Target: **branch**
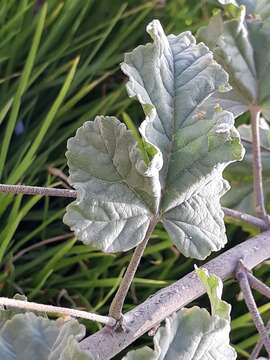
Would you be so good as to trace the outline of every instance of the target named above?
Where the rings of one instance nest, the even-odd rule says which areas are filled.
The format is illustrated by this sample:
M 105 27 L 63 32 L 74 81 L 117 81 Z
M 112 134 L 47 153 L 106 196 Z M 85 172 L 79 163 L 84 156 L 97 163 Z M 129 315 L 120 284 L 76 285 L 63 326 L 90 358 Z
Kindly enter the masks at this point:
M 76 190 L 63 189 L 53 188 L 40 187 L 34 186 L 16 185 L 12 185 L 0 184 L 0 192 L 7 193 L 11 193 L 18 194 L 20 193 L 28 195 L 37 195 L 48 196 L 65 197 L 76 198 L 77 194 Z
M 265 206 L 263 187 L 262 176 L 261 150 L 260 141 L 259 125 L 260 115 L 260 109 L 253 105 L 250 109 L 251 120 L 252 134 L 252 138 L 253 142 L 252 146 L 253 158 L 253 185 L 255 196 L 255 206 L 256 212 L 265 222 L 269 228 L 270 222 L 269 217 L 266 211 Z
M 136 248 L 134 252 L 128 267 L 123 278 L 119 288 L 110 306 L 109 315 L 115 319 L 119 321 L 122 317 L 122 311 L 125 299 L 132 282 L 146 246 L 151 235 L 157 223 L 157 219 L 155 217 L 150 223 L 144 239 Z
M 109 317 L 99 315 L 85 311 L 81 311 L 79 310 L 53 306 L 49 305 L 40 304 L 21 300 L 12 299 L 0 297 L 0 305 L 12 307 L 29 310 L 41 312 L 60 314 L 62 315 L 74 317 L 81 318 L 102 323 L 106 325 L 113 326 L 115 325 L 115 320 Z
M 252 288 L 256 290 L 269 299 L 270 299 L 270 288 L 260 280 L 255 277 L 252 273 L 248 272 L 247 275 L 249 282 Z
M 248 360 L 256 360 L 258 357 L 260 353 L 263 346 L 263 340 L 260 338 L 257 343 L 252 352 Z M 269 320 L 266 326 L 267 331 L 269 332 L 270 328 L 270 322 Z
M 125 314 L 125 327 L 127 331 L 112 328 L 107 326 L 93 335 L 85 339 L 81 343 L 81 347 L 83 351 L 88 351 L 94 360 L 109 360 L 159 323 L 169 316 L 205 293 L 205 289 L 194 271 L 193 271 L 172 285 L 161 290 L 149 298 L 143 303 L 132 310 Z M 223 280 L 227 279 L 232 276 L 240 259 L 244 261 L 246 266 L 251 269 L 264 261 L 270 257 L 270 231 L 267 231 L 240 244 L 220 255 L 203 266 L 210 272 L 217 275 Z
M 241 212 L 237 210 L 226 208 L 222 207 L 223 213 L 224 211 L 225 216 L 237 219 L 250 224 L 254 226 L 258 227 L 264 230 L 268 229 L 268 227 L 264 220 L 261 219 L 257 217 L 244 213 Z
M 21 193 L 27 195 L 34 195 L 49 196 L 62 197 L 77 198 L 77 191 L 75 190 L 64 189 L 33 186 L 19 185 L 12 185 L 0 184 L 0 193 L 12 193 L 17 194 Z M 223 207 L 222 209 L 225 215 L 229 217 L 235 218 L 265 230 L 268 228 L 264 221 L 254 216 L 247 214 L 241 212 L 236 210 L 225 208 Z
M 252 317 L 254 323 L 258 331 L 269 356 L 270 356 L 270 341 L 267 330 L 264 325 L 263 321 L 258 310 L 256 303 L 251 290 L 247 273 L 249 271 L 246 269 L 242 260 L 240 260 L 236 272 L 236 278 L 239 282 L 240 287 L 242 291 L 245 302 Z
M 73 190 L 56 188 L 50 188 L 33 186 L 19 185 L 14 185 L 0 184 L 0 193 L 12 193 L 17 194 L 21 193 L 27 195 L 34 195 L 49 196 L 62 197 L 77 198 L 77 190 Z M 222 209 L 225 215 L 229 217 L 235 218 L 265 230 L 268 228 L 264 221 L 257 217 L 235 210 L 222 207 Z

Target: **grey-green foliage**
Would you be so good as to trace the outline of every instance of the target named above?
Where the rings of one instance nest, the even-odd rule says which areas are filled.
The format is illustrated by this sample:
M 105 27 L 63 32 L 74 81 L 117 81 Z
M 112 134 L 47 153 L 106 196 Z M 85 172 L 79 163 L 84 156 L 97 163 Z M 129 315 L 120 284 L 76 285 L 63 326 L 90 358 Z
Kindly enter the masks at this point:
M 183 309 L 166 320 L 165 326 L 163 326 L 159 329 L 154 337 L 154 351 L 149 347 L 144 347 L 134 351 L 129 352 L 123 360 L 211 360 L 215 359 L 222 360 L 232 360 L 236 359 L 236 353 L 233 348 L 229 345 L 230 319 L 230 305 L 221 299 L 222 285 L 221 280 L 214 275 L 209 275 L 206 270 L 197 269 L 197 273 L 205 286 L 211 303 L 212 312 L 211 316 L 207 310 L 196 307 L 189 309 Z
M 242 141 L 246 149 L 246 152 L 243 161 L 236 166 L 232 165 L 226 175 L 230 180 L 232 187 L 230 191 L 223 197 L 222 202 L 224 206 L 234 208 L 251 214 L 255 214 L 254 205 L 253 183 L 252 170 L 252 131 L 250 125 L 240 125 L 238 128 Z M 267 201 L 270 200 L 270 163 L 269 159 L 270 151 L 270 129 L 268 124 L 262 117 L 260 120 L 259 128 L 261 143 L 261 155 L 264 174 L 264 190 Z
M 242 158 L 243 152 L 231 113 L 215 110 L 212 105 L 205 105 L 211 94 L 229 89 L 227 75 L 213 59 L 212 54 L 204 44 L 196 44 L 195 39 L 190 32 L 166 36 L 159 22 L 155 20 L 147 26 L 147 30 L 154 42 L 138 47 L 126 55 L 121 67 L 123 71 L 129 78 L 127 89 L 130 96 L 138 99 L 142 106 L 146 116 L 139 130 L 146 146 L 147 156 L 143 155 L 139 146 L 129 130 L 114 117 L 97 117 L 94 122 L 87 122 L 68 143 L 67 159 L 70 170 L 70 181 L 78 191 L 78 199 L 68 206 L 64 222 L 70 226 L 80 240 L 109 252 L 128 250 L 140 243 L 145 236 L 149 225 L 161 221 L 175 244 L 184 255 L 201 259 L 224 246 L 226 239 L 223 215 L 220 205 L 220 198 L 228 189 L 228 183 L 222 179 L 222 172 L 229 163 Z M 143 160 L 149 157 L 149 162 Z
M 246 111 L 252 106 L 257 106 L 262 109 L 263 114 L 269 119 L 270 113 L 270 76 L 270 62 L 265 60 L 270 57 L 270 29 L 268 23 L 260 17 L 246 16 L 249 9 L 242 5 L 230 20 L 224 20 L 221 12 L 217 13 L 210 21 L 208 26 L 201 29 L 198 34 L 198 38 L 206 43 L 214 53 L 216 60 L 222 65 L 229 75 L 229 80 L 233 90 L 225 94 L 217 94 L 212 97 L 212 105 L 219 104 L 222 108 L 233 112 L 238 115 Z M 254 1 L 249 3 L 255 4 Z
M 0 321 L 1 325 L 0 332 L 0 359 L 7 360 L 86 360 L 91 360 L 90 356 L 79 349 L 79 342 L 85 335 L 85 327 L 73 319 L 67 320 L 62 319 L 54 320 L 50 320 L 41 316 L 28 312 L 21 314 L 9 312 L 2 310 L 0 312 Z
M 254 106 L 261 110 L 266 119 L 270 120 L 270 64 L 268 60 L 270 56 L 270 29 L 269 25 L 270 13 L 270 1 L 258 0 L 242 1 L 218 0 L 224 5 L 225 13 L 219 12 L 211 19 L 209 25 L 201 29 L 198 34 L 199 39 L 204 41 L 213 50 L 216 60 L 228 71 L 233 90 L 225 94 L 215 94 L 209 102 L 214 106 L 220 105 L 223 109 L 232 111 L 236 116 L 247 111 Z M 233 164 L 226 172 L 226 178 L 230 180 L 232 188 L 222 199 L 223 206 L 233 207 L 245 212 L 254 213 L 254 197 L 253 193 L 251 131 L 250 126 L 240 126 L 239 131 L 247 151 L 243 162 L 236 168 Z M 269 127 L 261 122 L 260 129 L 261 140 L 264 146 L 262 150 L 262 159 L 264 175 L 264 190 L 267 201 L 270 197 L 269 170 Z

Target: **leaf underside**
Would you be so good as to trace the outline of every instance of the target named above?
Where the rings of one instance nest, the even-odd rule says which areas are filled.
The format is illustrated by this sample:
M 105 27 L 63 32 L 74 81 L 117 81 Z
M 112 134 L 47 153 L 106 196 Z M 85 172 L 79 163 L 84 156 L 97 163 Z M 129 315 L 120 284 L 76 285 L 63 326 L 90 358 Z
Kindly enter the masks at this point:
M 219 199 L 228 189 L 228 183 L 222 179 L 222 172 L 229 163 L 242 158 L 243 152 L 234 123 L 232 114 L 214 109 L 213 105 L 207 105 L 209 98 L 216 92 L 228 90 L 227 75 L 213 59 L 212 54 L 204 44 L 196 44 L 194 37 L 188 32 L 176 36 L 172 35 L 166 36 L 159 22 L 155 20 L 146 28 L 153 39 L 153 43 L 141 46 L 126 55 L 121 67 L 123 71 L 129 78 L 127 89 L 130 96 L 138 99 L 144 110 L 146 117 L 139 129 L 144 142 L 152 149 L 150 162 L 146 164 L 138 146 L 130 131 L 114 117 L 97 117 L 94 122 L 88 122 L 79 129 L 75 137 L 69 140 L 67 156 L 70 173 L 70 182 L 79 191 L 78 199 L 68 206 L 64 221 L 83 242 L 108 252 L 125 251 L 138 245 L 143 239 L 151 222 L 162 222 L 176 246 L 186 256 L 203 259 L 212 251 L 218 251 L 226 242 L 225 228 Z
M 32 313 L 16 314 L 7 320 L 6 315 L 6 311 L 0 310 L 0 318 L 2 319 L 0 331 L 0 359 L 11 360 L 85 360 L 91 360 L 90 356 L 80 350 L 78 341 L 82 339 L 85 335 L 85 328 L 75 320 L 64 321 L 63 319 L 51 320 L 36 315 Z

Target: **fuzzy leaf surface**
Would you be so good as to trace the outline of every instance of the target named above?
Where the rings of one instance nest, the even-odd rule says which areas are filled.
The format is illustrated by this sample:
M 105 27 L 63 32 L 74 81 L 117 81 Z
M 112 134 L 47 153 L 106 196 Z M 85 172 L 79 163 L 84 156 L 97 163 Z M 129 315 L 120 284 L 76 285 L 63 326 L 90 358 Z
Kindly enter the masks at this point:
M 133 351 L 129 352 L 123 360 L 210 360 L 214 359 L 225 360 L 232 360 L 236 359 L 236 353 L 229 343 L 230 321 L 230 305 L 221 299 L 222 283 L 220 279 L 213 275 L 209 275 L 204 269 L 196 269 L 197 273 L 205 286 L 211 303 L 212 311 L 212 315 L 209 314 L 207 310 L 196 307 L 181 310 L 167 319 L 165 325 L 160 328 L 154 337 L 154 351 L 150 347 L 146 347 Z
M 226 112 L 215 112 L 213 107 L 209 106 L 203 114 L 200 113 L 200 108 L 214 92 L 226 91 L 228 87 L 226 74 L 214 60 L 212 55 L 204 44 L 196 44 L 195 38 L 188 31 L 177 36 L 173 35 L 166 36 L 159 22 L 154 20 L 146 29 L 153 39 L 153 43 L 138 47 L 126 56 L 121 68 L 129 78 L 127 86 L 129 95 L 138 99 L 142 105 L 146 115 L 146 119 L 140 127 L 141 134 L 151 143 L 161 150 L 163 157 L 163 167 L 160 173 L 160 180 L 162 191 L 162 198 L 160 204 L 161 221 L 176 245 L 184 255 L 197 258 L 205 258 L 211 251 L 220 249 L 225 244 L 226 239 L 222 213 L 219 203 L 219 199 L 229 187 L 222 179 L 222 172 L 225 166 L 231 162 L 242 157 L 242 150 L 237 132 L 234 128 L 234 123 L 232 115 Z
M 256 215 L 254 208 L 253 178 L 252 175 L 252 161 L 253 157 L 252 152 L 252 131 L 250 125 L 240 125 L 238 128 L 243 143 L 246 149 L 246 152 L 243 161 L 236 166 L 233 164 L 226 170 L 225 175 L 229 180 L 231 184 L 231 188 L 222 199 L 223 206 L 237 209 L 243 212 Z M 261 155 L 264 175 L 263 179 L 264 185 L 264 193 L 266 200 L 266 205 L 270 200 L 270 163 L 269 159 L 270 151 L 270 128 L 268 123 L 261 117 L 259 126 L 259 130 L 261 142 Z
M 0 330 L 0 358 L 7 360 L 69 360 L 91 360 L 90 356 L 80 350 L 78 341 L 82 339 L 85 335 L 85 330 L 84 326 L 79 324 L 76 320 L 71 320 L 65 321 L 61 319 L 55 320 L 50 320 L 29 312 L 22 314 L 17 314 L 8 319 L 6 317 L 5 311 L 0 311 L 0 317 L 5 319 Z
M 243 152 L 232 114 L 228 112 L 216 111 L 212 105 L 205 105 L 212 94 L 228 90 L 227 75 L 213 59 L 213 55 L 205 45 L 196 43 L 195 38 L 188 32 L 166 36 L 159 21 L 155 20 L 146 27 L 154 42 L 135 49 L 126 55 L 121 67 L 123 71 L 129 78 L 127 85 L 129 95 L 138 99 L 144 110 L 146 117 L 139 129 L 144 142 L 151 148 L 153 156 L 147 165 L 144 161 L 138 145 L 130 132 L 117 119 L 99 117 L 92 123 L 86 123 L 68 143 L 67 157 L 70 170 L 70 180 L 79 193 L 78 200 L 69 206 L 64 220 L 82 241 L 109 252 L 127 250 L 135 246 L 142 240 L 153 217 L 162 222 L 176 246 L 186 256 L 203 259 L 212 251 L 218 251 L 226 242 L 225 228 L 219 199 L 228 189 L 228 185 L 222 178 L 222 172 L 229 163 L 242 158 Z M 205 104 L 204 111 L 199 111 Z
M 205 42 L 214 53 L 216 59 L 224 68 L 228 72 L 233 90 L 223 96 L 223 94 L 215 94 L 211 100 L 211 104 L 219 104 L 223 109 L 231 111 L 237 116 L 246 111 L 252 106 L 257 106 L 261 108 L 264 115 L 270 119 L 270 97 L 269 78 L 270 65 L 269 61 L 264 60 L 269 58 L 270 54 L 270 29 L 266 21 L 261 20 L 260 18 L 246 17 L 246 7 L 241 7 L 237 16 L 227 21 L 224 20 L 221 13 L 216 14 L 210 21 L 208 26 L 200 29 L 198 35 L 199 39 Z
M 68 206 L 64 222 L 70 226 L 80 240 L 108 252 L 126 251 L 135 246 L 144 238 L 152 216 L 156 212 L 160 196 L 160 188 L 158 176 L 158 170 L 162 163 L 161 156 L 157 155 L 148 168 L 142 159 L 135 140 L 124 124 L 112 117 L 97 117 L 94 122 L 88 122 L 78 129 L 76 136 L 68 141 L 68 150 L 67 155 L 70 174 L 70 181 L 79 192 L 78 199 Z

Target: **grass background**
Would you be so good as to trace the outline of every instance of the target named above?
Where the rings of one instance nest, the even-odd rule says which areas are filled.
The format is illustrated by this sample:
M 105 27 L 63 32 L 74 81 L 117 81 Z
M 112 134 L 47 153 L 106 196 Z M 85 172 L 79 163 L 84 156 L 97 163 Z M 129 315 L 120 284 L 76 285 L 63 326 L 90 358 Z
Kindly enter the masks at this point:
M 85 121 L 93 119 L 97 114 L 117 115 L 121 119 L 126 112 L 137 125 L 144 119 L 140 106 L 128 98 L 124 86 L 125 79 L 118 67 L 125 52 L 149 40 L 144 29 L 153 18 L 159 18 L 167 31 L 177 33 L 188 30 L 195 31 L 207 21 L 215 6 L 203 0 L 187 0 L 149 1 L 49 0 L 41 7 L 42 1 L 24 0 L 0 0 L 0 183 L 21 184 L 66 187 L 65 176 L 67 172 L 65 155 L 66 142 Z M 130 259 L 131 253 L 114 255 L 104 254 L 75 240 L 67 227 L 61 222 L 68 199 L 2 195 L 0 199 L 0 295 L 11 297 L 17 293 L 25 294 L 29 300 L 43 303 L 74 307 L 106 314 L 121 277 Z M 157 227 L 148 246 L 126 302 L 125 312 L 142 301 L 162 287 L 167 286 L 193 269 L 194 261 L 184 258 L 171 243 L 163 227 Z M 232 342 L 239 354 L 239 359 L 245 359 L 258 338 L 236 283 L 231 280 L 225 283 L 224 298 L 232 304 Z M 228 249 L 248 237 L 238 226 L 231 224 L 227 226 L 229 240 Z M 257 294 L 256 299 L 265 320 L 269 318 L 270 303 Z M 255 271 L 268 285 L 270 281 L 269 267 L 266 262 Z M 151 344 L 151 338 L 144 336 L 132 346 L 138 346 L 144 343 Z M 86 322 L 89 333 L 96 331 L 99 326 L 94 323 Z M 203 297 L 195 303 L 208 307 L 207 299 Z

